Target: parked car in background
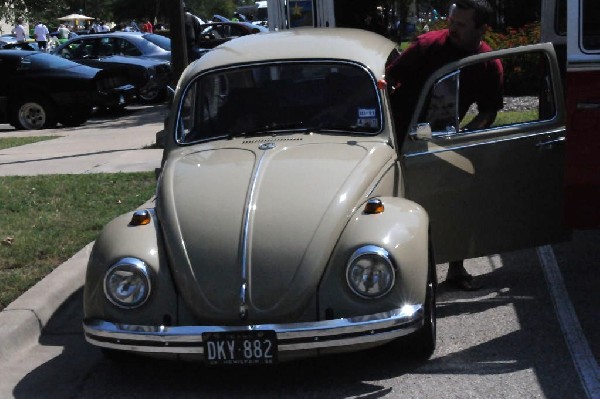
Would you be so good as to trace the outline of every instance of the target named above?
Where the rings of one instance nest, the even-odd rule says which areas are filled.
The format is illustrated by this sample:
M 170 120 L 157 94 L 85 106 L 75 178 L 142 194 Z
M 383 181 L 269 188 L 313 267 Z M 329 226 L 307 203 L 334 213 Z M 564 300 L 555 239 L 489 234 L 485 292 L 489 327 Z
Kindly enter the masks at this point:
M 70 31 L 68 34 L 68 38 L 66 39 L 59 39 L 59 31 L 57 30 L 55 31 L 50 32 L 50 36 L 54 38 L 56 38 L 63 43 L 67 41 L 68 39 L 72 39 L 79 36 L 80 35 L 75 32 Z
M 138 55 L 138 50 L 129 41 L 123 40 L 119 35 L 107 34 L 88 35 L 71 40 L 55 49 L 53 54 L 72 61 L 97 68 L 121 71 L 136 88 L 138 98 L 141 102 L 148 103 L 163 101 L 167 94 L 167 86 L 171 83 L 172 77 L 170 61 L 161 56 L 157 57 Z M 137 35 L 134 36 L 152 47 L 156 46 Z M 165 50 L 161 54 L 170 53 Z M 134 34 L 124 34 L 128 36 Z
M 201 48 L 208 49 L 213 48 L 223 43 L 235 38 L 257 33 L 268 32 L 268 28 L 247 22 L 212 22 L 201 25 L 201 34 L 197 41 L 197 46 Z
M 37 42 L 33 41 L 22 42 L 18 42 L 14 41 L 14 42 L 7 43 L 0 47 L 0 49 L 4 50 L 5 49 L 21 50 L 30 51 L 40 51 Z
M 6 46 L 7 45 L 15 43 L 18 43 L 14 34 L 2 34 L 4 35 L 0 35 L 0 48 L 5 48 Z
M 45 53 L 20 50 L 0 50 L 0 59 L 0 122 L 10 124 L 18 129 L 38 129 L 54 127 L 58 122 L 65 126 L 77 126 L 83 124 L 90 117 L 94 106 L 112 107 L 124 105 L 134 94 L 134 87 L 126 83 L 124 77 L 112 71 L 106 71 L 82 65 Z
M 143 34 L 139 32 L 110 32 L 108 33 L 81 35 L 62 44 L 55 50 L 55 54 L 60 54 L 65 58 L 62 54 L 66 49 L 65 55 L 71 52 L 73 48 L 99 47 L 99 42 L 103 45 L 110 46 L 112 54 L 117 55 L 158 59 L 170 62 L 171 54 L 170 39 L 160 35 L 154 34 Z

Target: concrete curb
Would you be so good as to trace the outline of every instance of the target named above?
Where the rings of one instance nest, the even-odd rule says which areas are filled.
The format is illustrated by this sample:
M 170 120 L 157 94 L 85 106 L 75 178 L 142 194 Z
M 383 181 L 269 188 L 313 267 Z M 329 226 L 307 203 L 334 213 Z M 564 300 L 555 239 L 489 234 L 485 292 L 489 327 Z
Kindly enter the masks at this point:
M 37 344 L 44 328 L 58 308 L 73 294 L 82 287 L 84 283 L 86 267 L 93 244 L 93 241 L 64 263 L 59 266 L 39 282 L 19 297 L 0 312 L 0 362 L 5 362 L 23 349 Z

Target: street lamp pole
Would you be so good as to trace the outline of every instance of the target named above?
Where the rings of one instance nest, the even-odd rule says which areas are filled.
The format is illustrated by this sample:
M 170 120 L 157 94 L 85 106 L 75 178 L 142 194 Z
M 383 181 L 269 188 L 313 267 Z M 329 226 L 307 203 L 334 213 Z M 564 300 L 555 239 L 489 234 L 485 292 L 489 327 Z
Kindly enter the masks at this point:
M 169 16 L 170 22 L 171 44 L 171 61 L 173 77 L 174 82 L 177 82 L 180 76 L 188 63 L 188 57 L 185 36 L 184 9 L 182 0 L 176 0 L 174 6 L 170 10 Z

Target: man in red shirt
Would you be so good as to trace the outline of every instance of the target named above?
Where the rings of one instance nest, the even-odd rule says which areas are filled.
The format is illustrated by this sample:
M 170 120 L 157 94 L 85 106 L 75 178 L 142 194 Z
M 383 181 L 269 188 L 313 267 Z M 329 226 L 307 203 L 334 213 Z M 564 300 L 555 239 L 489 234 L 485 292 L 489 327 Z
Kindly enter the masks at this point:
M 400 138 L 406 134 L 417 100 L 425 82 L 432 73 L 444 65 L 468 56 L 491 51 L 490 46 L 482 41 L 492 9 L 486 0 L 458 0 L 450 8 L 448 20 L 448 29 L 433 31 L 423 34 L 386 67 L 386 79 L 395 89 L 390 97 L 396 121 L 396 128 Z M 495 119 L 498 111 L 503 107 L 502 89 L 503 85 L 503 70 L 500 60 L 493 60 L 488 62 L 475 64 L 461 70 L 459 100 L 459 113 L 461 120 L 473 102 L 477 104 L 478 114 L 464 128 L 471 130 L 481 129 L 491 125 Z M 449 263 L 447 282 L 463 290 L 474 290 L 479 288 L 465 268 L 461 259 Z

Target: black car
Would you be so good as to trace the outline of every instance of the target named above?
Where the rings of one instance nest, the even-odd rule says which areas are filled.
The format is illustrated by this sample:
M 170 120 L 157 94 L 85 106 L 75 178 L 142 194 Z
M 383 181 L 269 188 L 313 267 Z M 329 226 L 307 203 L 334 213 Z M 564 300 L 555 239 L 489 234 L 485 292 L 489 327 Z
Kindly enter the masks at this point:
M 128 33 L 122 35 L 110 33 L 89 35 L 68 41 L 54 50 L 53 54 L 75 62 L 97 68 L 123 71 L 128 78 L 130 83 L 136 87 L 138 98 L 141 102 L 150 103 L 164 100 L 167 93 L 167 87 L 172 78 L 170 62 L 161 55 L 167 53 L 170 60 L 170 52 L 161 49 L 157 57 L 141 55 L 143 53 L 131 43 L 139 39 L 147 43 L 141 47 L 159 47 L 144 39 L 139 35 Z M 136 40 L 129 41 L 122 38 L 123 36 Z
M 207 49 L 211 49 L 223 43 L 238 37 L 244 36 L 257 33 L 268 32 L 268 29 L 263 26 L 253 24 L 246 22 L 241 22 L 224 21 L 220 22 L 212 22 L 201 25 L 201 32 L 200 36 L 197 40 L 196 45 L 200 48 Z
M 74 49 L 82 46 L 87 47 L 98 47 L 100 43 L 105 46 L 110 46 L 113 55 L 119 55 L 137 57 L 152 58 L 167 61 L 171 61 L 171 50 L 170 39 L 160 35 L 154 34 L 142 34 L 138 32 L 111 32 L 107 33 L 81 35 L 64 43 L 55 50 L 54 54 L 61 54 L 70 52 Z
M 134 86 L 125 83 L 125 77 L 112 71 L 107 71 L 82 65 L 45 53 L 20 50 L 1 50 L 0 56 L 0 123 L 8 123 L 18 129 L 38 129 L 54 127 L 58 121 L 65 126 L 77 126 L 83 124 L 90 116 L 94 106 L 114 107 L 127 102 L 134 92 Z

